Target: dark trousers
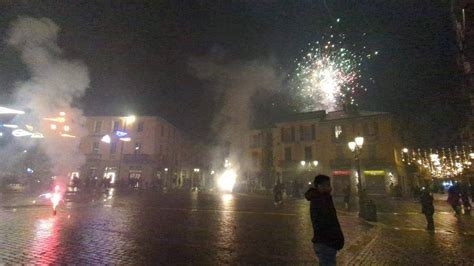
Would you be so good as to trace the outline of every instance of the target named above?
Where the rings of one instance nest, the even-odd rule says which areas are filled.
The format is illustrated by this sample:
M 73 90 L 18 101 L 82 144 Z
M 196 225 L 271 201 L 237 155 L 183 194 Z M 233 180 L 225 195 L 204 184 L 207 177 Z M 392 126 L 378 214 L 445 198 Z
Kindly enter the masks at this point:
M 319 260 L 319 265 L 324 266 L 335 266 L 336 264 L 336 258 L 337 250 L 324 244 L 318 243 L 314 243 L 313 246 L 315 252 Z
M 434 230 L 434 222 L 433 215 L 425 214 L 425 215 L 427 222 L 427 229 L 430 230 Z

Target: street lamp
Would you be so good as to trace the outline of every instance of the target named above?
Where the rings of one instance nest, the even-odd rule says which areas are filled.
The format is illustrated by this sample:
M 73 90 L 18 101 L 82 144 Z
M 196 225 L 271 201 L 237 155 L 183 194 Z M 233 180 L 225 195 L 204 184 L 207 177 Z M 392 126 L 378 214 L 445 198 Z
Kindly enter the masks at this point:
M 358 190 L 359 194 L 360 194 L 362 190 L 362 186 L 360 164 L 360 153 L 362 149 L 364 142 L 364 138 L 362 137 L 356 137 L 354 140 L 354 141 L 349 142 L 348 145 L 349 148 L 353 154 L 356 161 L 357 166 L 358 184 Z
M 354 139 L 354 141 L 349 142 L 348 145 L 349 148 L 353 154 L 356 162 L 357 170 L 357 179 L 358 183 L 357 185 L 359 200 L 359 216 L 363 216 L 365 215 L 364 211 L 365 197 L 362 192 L 362 185 L 361 170 L 360 155 L 364 142 L 364 138 L 359 136 Z
M 300 165 L 304 167 L 305 166 L 308 164 L 308 167 L 315 166 L 313 167 L 317 167 L 319 163 L 317 160 L 311 161 L 313 162 L 309 161 L 307 162 L 303 160 L 301 162 L 300 160 Z

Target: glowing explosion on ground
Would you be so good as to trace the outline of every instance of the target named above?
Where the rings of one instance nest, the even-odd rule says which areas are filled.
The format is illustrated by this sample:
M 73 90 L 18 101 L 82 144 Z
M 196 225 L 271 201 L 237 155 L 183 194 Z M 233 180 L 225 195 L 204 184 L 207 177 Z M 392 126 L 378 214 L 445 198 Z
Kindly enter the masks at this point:
M 297 63 L 296 74 L 292 77 L 293 82 L 296 86 L 297 93 L 302 101 L 302 111 L 311 111 L 324 109 L 330 111 L 340 108 L 342 104 L 355 104 L 354 94 L 358 91 L 367 89 L 358 81 L 362 78 L 361 69 L 363 62 L 378 54 L 378 51 L 371 54 L 363 53 L 364 55 L 354 53 L 349 49 L 362 49 L 353 44 L 347 45 L 345 34 L 329 34 L 322 36 L 321 40 L 313 44 L 309 43 L 310 49 L 306 51 L 301 50 L 306 54 L 299 59 L 295 61 Z M 366 47 L 362 47 L 363 52 Z

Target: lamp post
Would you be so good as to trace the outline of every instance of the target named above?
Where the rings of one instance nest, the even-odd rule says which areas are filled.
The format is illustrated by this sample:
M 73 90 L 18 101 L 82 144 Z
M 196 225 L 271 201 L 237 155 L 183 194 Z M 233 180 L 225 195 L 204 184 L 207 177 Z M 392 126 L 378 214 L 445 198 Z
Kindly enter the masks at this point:
M 196 186 L 196 191 L 197 189 L 198 186 L 195 183 L 195 177 L 199 177 L 198 174 L 199 176 L 200 169 L 198 168 L 194 168 L 193 171 L 194 173 L 191 178 L 191 187 L 192 191 Z M 198 181 L 199 183 L 199 178 Z
M 302 160 L 301 162 L 300 160 L 300 164 L 303 168 L 303 172 L 307 166 L 308 171 L 310 171 L 312 167 L 316 168 L 318 166 L 319 162 L 317 160 L 309 161 Z
M 118 174 L 121 180 L 121 168 L 123 156 L 123 152 L 125 144 L 125 142 L 127 142 L 131 140 L 129 136 L 126 137 L 128 138 L 121 138 L 122 142 L 120 152 L 119 162 L 118 169 Z M 124 126 L 123 130 L 125 131 L 127 130 L 127 126 L 130 122 L 131 125 L 134 121 L 135 123 L 136 118 L 134 115 L 130 115 L 124 118 Z
M 362 187 L 361 169 L 360 156 L 361 152 L 364 142 L 364 138 L 362 137 L 357 137 L 354 139 L 355 140 L 348 143 L 348 146 L 352 153 L 353 153 L 355 161 L 356 161 L 357 173 L 358 182 L 357 187 L 359 199 L 359 216 L 364 217 L 365 215 L 365 210 L 364 206 L 365 202 L 365 195 L 363 195 L 362 191 L 363 185 Z

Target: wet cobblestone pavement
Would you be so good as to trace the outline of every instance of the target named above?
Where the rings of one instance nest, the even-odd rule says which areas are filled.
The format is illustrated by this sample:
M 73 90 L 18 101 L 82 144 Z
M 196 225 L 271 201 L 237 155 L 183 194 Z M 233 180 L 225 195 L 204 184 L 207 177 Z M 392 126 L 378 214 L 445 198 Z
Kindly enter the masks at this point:
M 312 265 L 316 264 L 310 240 L 312 236 L 307 203 L 303 200 L 288 200 L 283 207 L 275 207 L 269 197 L 179 192 L 161 194 L 150 191 L 137 191 L 110 196 L 106 195 L 77 194 L 61 206 L 57 216 L 53 217 L 50 208 L 41 202 L 31 203 L 35 198 L 22 195 L 0 195 L 0 264 L 38 263 L 81 264 L 188 264 L 211 265 L 233 264 Z M 420 263 L 440 265 L 454 264 L 474 265 L 474 220 L 470 217 L 455 218 L 440 201 L 435 216 L 437 230 L 434 234 L 425 231 L 424 217 L 417 212 L 415 203 L 401 201 L 394 204 L 397 208 L 379 212 L 379 223 L 370 223 L 360 220 L 355 212 L 339 211 L 339 218 L 346 237 L 346 246 L 338 255 L 338 263 L 344 265 L 372 264 L 383 265 L 409 265 Z

